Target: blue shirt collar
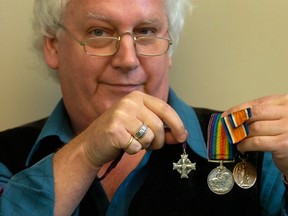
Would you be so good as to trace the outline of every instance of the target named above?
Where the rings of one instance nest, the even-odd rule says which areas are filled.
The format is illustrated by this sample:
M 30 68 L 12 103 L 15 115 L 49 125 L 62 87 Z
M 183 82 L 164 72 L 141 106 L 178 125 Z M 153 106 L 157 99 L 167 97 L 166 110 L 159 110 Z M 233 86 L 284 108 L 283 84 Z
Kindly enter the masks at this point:
M 127 215 L 130 203 L 134 196 L 134 195 L 141 186 L 144 180 L 147 173 L 145 166 L 150 156 L 151 152 L 147 152 L 141 162 L 136 169 L 132 171 L 120 186 L 116 192 L 109 206 L 108 211 L 106 215 L 114 215 L 123 216 Z M 188 131 L 189 135 L 187 142 L 189 147 L 193 149 L 196 153 L 205 158 L 207 158 L 207 152 L 205 142 L 202 133 L 202 131 L 195 112 L 191 107 L 178 98 L 172 89 L 170 89 L 169 94 L 169 99 L 168 103 L 174 108 L 182 120 L 185 126 Z
M 177 96 L 174 91 L 170 88 L 169 95 L 169 99 L 168 104 L 169 102 L 170 106 L 174 108 L 180 117 L 184 124 L 189 134 L 188 133 L 188 138 L 187 142 L 190 148 L 199 155 L 204 158 L 207 158 L 207 150 L 200 125 L 196 114 L 193 108 L 192 108 L 179 98 Z
M 168 103 L 174 108 L 182 120 L 189 134 L 187 142 L 189 147 L 195 152 L 201 156 L 207 159 L 207 152 L 205 142 L 202 133 L 202 131 L 195 112 L 192 108 L 180 99 L 177 96 L 171 88 L 169 91 L 169 99 Z M 107 215 L 115 215 L 117 212 L 117 215 L 122 216 L 126 215 L 128 210 L 129 204 L 133 196 L 136 192 L 143 182 L 145 178 L 146 172 L 145 166 L 150 156 L 150 151 L 144 157 L 141 162 L 135 170 L 131 172 L 125 180 L 120 186 L 116 192 L 110 204 Z M 29 164 L 33 155 L 40 148 L 41 144 L 41 140 L 49 136 L 58 136 L 63 143 L 67 143 L 74 137 L 74 133 L 71 127 L 70 121 L 64 105 L 63 100 L 61 100 L 56 107 L 48 119 L 41 132 L 36 142 L 31 151 L 27 160 L 26 164 Z M 120 201 L 124 198 L 122 197 L 127 197 L 121 203 Z M 117 206 L 113 204 L 118 203 Z M 120 205 L 121 211 L 119 208 Z
M 40 148 L 41 144 L 41 140 L 49 136 L 58 136 L 60 140 L 64 143 L 68 143 L 74 136 L 74 133 L 71 127 L 70 121 L 64 105 L 63 100 L 60 100 L 59 102 L 50 116 L 45 124 L 36 141 L 30 153 L 26 162 L 27 166 L 31 161 L 33 154 Z
M 169 94 L 169 99 L 168 103 L 174 108 L 182 120 L 189 134 L 187 142 L 190 148 L 195 152 L 201 156 L 207 159 L 207 152 L 205 142 L 202 133 L 201 128 L 194 110 L 177 96 L 174 91 L 170 87 Z M 28 157 L 26 164 L 30 164 L 29 163 L 32 157 L 36 150 L 40 147 L 42 139 L 46 137 L 56 135 L 63 143 L 67 143 L 74 137 L 74 133 L 71 127 L 70 121 L 64 105 L 63 100 L 59 102 L 44 126 L 39 136 Z

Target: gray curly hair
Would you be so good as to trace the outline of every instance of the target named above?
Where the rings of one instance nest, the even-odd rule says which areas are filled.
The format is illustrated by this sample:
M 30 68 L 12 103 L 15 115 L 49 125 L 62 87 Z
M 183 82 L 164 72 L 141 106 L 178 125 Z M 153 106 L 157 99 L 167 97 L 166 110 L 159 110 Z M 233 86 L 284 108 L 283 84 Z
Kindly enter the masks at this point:
M 55 38 L 59 30 L 58 23 L 62 22 L 63 17 L 67 3 L 72 0 L 35 0 L 34 5 L 34 21 L 33 26 L 35 38 L 35 48 L 41 53 L 43 53 L 43 36 L 51 38 Z M 177 45 L 179 40 L 180 34 L 183 28 L 184 22 L 185 13 L 185 9 L 191 10 L 192 6 L 190 3 L 191 0 L 166 0 L 165 4 L 166 8 L 167 16 L 169 24 L 169 33 L 171 38 L 173 42 L 173 46 L 169 49 L 169 54 L 172 55 L 174 49 Z

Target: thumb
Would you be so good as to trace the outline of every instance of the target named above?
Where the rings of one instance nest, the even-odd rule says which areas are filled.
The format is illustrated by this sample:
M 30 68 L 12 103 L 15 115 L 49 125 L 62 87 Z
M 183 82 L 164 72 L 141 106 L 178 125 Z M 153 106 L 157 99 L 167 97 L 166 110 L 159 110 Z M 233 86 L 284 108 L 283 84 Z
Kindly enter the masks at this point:
M 177 144 L 182 143 L 186 141 L 188 137 L 188 133 L 186 129 L 183 134 L 176 136 L 179 138 L 177 139 L 173 134 L 169 128 L 169 130 L 165 129 L 165 144 Z

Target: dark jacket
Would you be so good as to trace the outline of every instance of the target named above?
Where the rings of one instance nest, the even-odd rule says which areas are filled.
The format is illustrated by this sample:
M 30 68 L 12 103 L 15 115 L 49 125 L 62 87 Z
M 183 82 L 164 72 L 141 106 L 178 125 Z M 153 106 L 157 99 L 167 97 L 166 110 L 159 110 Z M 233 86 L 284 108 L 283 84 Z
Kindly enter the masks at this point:
M 229 193 L 224 195 L 219 195 L 212 193 L 207 185 L 207 177 L 210 171 L 218 165 L 214 163 L 208 163 L 207 160 L 199 156 L 189 149 L 185 150 L 193 163 L 196 162 L 196 171 L 191 172 L 188 179 L 182 179 L 177 171 L 172 171 L 172 162 L 177 162 L 183 152 L 181 145 L 164 145 L 163 149 L 153 151 L 147 165 L 148 175 L 143 184 L 131 202 L 129 215 L 134 216 L 140 215 L 147 216 L 155 215 L 160 216 L 180 216 L 184 215 L 203 216 L 211 216 L 215 215 L 227 216 L 236 215 L 255 216 L 260 215 L 260 206 L 259 202 L 260 188 L 260 179 L 262 167 L 262 154 L 256 153 L 249 154 L 249 162 L 252 163 L 257 170 L 258 179 L 255 185 L 249 189 L 242 189 L 235 185 Z M 25 169 L 25 164 L 27 157 L 41 130 L 46 120 L 44 119 L 39 121 L 6 131 L 0 133 L 0 162 L 4 163 L 13 174 Z M 49 142 L 49 149 L 40 149 L 33 161 L 36 162 L 46 155 L 54 152 L 64 144 L 56 137 L 48 137 L 45 141 Z M 80 215 L 92 215 L 97 205 L 94 201 L 93 193 L 87 193 L 80 206 Z M 205 138 L 207 137 L 207 128 L 210 116 L 213 111 L 205 109 L 195 109 Z M 240 159 L 236 158 L 236 162 L 224 165 L 231 170 Z M 100 207 L 105 209 L 105 206 Z

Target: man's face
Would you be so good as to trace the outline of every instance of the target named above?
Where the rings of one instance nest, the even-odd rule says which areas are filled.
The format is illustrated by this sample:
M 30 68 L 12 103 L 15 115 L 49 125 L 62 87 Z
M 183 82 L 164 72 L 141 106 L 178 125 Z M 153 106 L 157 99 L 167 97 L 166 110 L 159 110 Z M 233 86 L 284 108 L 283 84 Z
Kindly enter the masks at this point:
M 58 38 L 50 42 L 55 49 L 51 56 L 51 50 L 46 52 L 46 62 L 52 67 L 58 69 L 64 102 L 74 127 L 83 129 L 88 126 L 91 122 L 123 97 L 134 90 L 138 90 L 167 101 L 169 84 L 168 77 L 168 71 L 171 65 L 171 59 L 168 54 L 154 57 L 138 56 L 136 53 L 133 40 L 130 34 L 123 34 L 118 52 L 112 56 L 106 57 L 101 57 L 89 56 L 84 52 L 83 47 L 62 31 Z M 78 40 L 83 40 L 94 36 L 106 34 L 116 36 L 124 32 L 130 32 L 168 37 L 168 23 L 164 6 L 164 0 L 80 0 L 72 0 L 67 4 L 63 24 Z

